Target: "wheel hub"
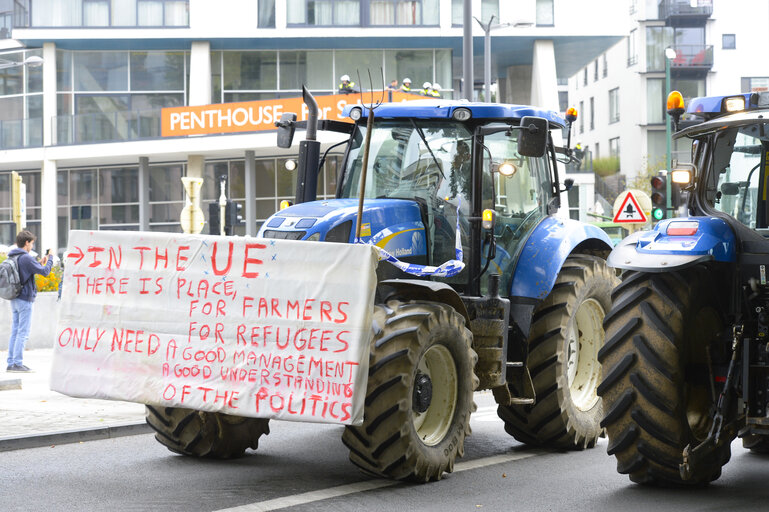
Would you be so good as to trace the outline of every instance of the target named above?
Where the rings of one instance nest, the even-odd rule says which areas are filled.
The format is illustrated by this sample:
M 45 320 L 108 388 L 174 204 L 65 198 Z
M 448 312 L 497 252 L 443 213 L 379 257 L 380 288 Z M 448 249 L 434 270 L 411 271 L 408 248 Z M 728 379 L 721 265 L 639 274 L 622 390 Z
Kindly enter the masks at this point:
M 421 372 L 418 372 L 415 380 L 415 384 L 413 392 L 413 410 L 418 413 L 424 413 L 429 407 L 432 400 L 432 382 L 429 376 Z
M 597 300 L 590 298 L 580 304 L 572 321 L 567 337 L 567 380 L 573 402 L 578 409 L 586 411 L 593 407 L 598 401 L 596 390 L 601 377 L 600 367 L 597 362 L 597 352 L 603 344 L 604 333 L 602 324 L 605 314 L 602 306 Z

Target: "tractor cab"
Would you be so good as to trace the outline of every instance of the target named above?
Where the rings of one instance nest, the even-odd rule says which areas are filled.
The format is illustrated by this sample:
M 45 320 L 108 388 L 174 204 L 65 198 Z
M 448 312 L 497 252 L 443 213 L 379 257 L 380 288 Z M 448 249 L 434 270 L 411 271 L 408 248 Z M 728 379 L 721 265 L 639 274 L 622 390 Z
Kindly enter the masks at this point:
M 514 264 L 524 240 L 537 224 L 558 206 L 558 178 L 549 130 L 563 128 L 567 123 L 556 113 L 522 106 L 427 100 L 402 104 L 383 104 L 374 111 L 372 134 L 367 134 L 368 109 L 350 105 L 343 113 L 355 122 L 345 154 L 335 199 L 294 205 L 277 213 L 263 225 L 259 235 L 268 238 L 290 238 L 354 243 L 356 236 L 357 205 L 363 179 L 364 208 L 361 223 L 360 241 L 378 246 L 403 262 L 421 265 L 439 265 L 456 257 L 457 234 L 463 251 L 463 261 L 471 269 L 456 276 L 436 278 L 464 291 L 477 294 L 486 284 L 476 278 L 491 266 L 491 272 L 501 274 L 503 289 L 508 289 Z M 484 212 L 494 219 L 490 229 L 484 230 L 480 222 Z M 369 143 L 367 170 L 363 170 L 366 139 Z

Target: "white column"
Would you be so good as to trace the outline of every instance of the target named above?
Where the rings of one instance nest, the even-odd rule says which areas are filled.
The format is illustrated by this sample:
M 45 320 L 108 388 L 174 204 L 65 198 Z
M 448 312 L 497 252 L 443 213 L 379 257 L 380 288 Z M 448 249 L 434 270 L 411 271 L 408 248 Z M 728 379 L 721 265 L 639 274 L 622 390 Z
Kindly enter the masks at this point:
M 44 146 L 55 145 L 57 141 L 54 134 L 55 126 L 54 120 L 57 113 L 57 83 L 56 70 L 57 66 L 56 59 L 56 47 L 54 43 L 47 42 L 43 44 L 43 142 Z
M 203 155 L 188 155 L 187 168 L 187 176 L 189 177 L 204 178 L 205 159 Z
M 206 41 L 193 41 L 191 44 L 190 69 L 190 82 L 189 100 L 188 102 L 190 106 L 203 105 L 211 104 L 211 73 L 210 42 Z
M 57 197 L 57 163 L 53 160 L 43 160 L 41 172 L 41 239 L 38 245 L 38 251 L 43 252 L 47 249 L 51 249 L 53 254 L 57 254 L 58 240 Z
M 559 111 L 557 79 L 553 40 L 535 40 L 533 49 L 531 91 L 531 104 L 541 108 Z

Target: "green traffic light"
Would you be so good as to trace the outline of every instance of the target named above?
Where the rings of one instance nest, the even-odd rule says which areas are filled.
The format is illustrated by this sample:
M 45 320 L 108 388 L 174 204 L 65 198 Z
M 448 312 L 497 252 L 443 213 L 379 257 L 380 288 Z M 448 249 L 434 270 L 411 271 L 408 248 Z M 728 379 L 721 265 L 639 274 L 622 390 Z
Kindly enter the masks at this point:
M 663 217 L 663 210 L 660 208 L 656 208 L 652 210 L 652 215 L 655 220 L 661 220 Z

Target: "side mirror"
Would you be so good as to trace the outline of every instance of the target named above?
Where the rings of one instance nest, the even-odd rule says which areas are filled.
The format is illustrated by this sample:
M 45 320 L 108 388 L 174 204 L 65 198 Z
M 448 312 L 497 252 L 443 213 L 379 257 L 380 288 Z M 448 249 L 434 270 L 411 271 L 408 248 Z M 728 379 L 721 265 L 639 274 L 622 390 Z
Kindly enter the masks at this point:
M 568 192 L 569 191 L 573 188 L 574 184 L 574 180 L 570 178 L 564 180 L 564 188 L 562 191 Z
M 279 121 L 274 124 L 278 127 L 277 138 L 277 147 L 286 149 L 291 147 L 295 131 L 295 123 L 298 116 L 294 113 L 283 113 Z
M 739 194 L 740 183 L 736 182 L 723 182 L 720 188 L 722 194 L 726 196 L 735 196 Z
M 541 157 L 545 155 L 546 151 L 548 134 L 548 121 L 540 117 L 528 116 L 522 118 L 520 128 L 518 140 L 518 153 L 523 156 L 530 157 Z

